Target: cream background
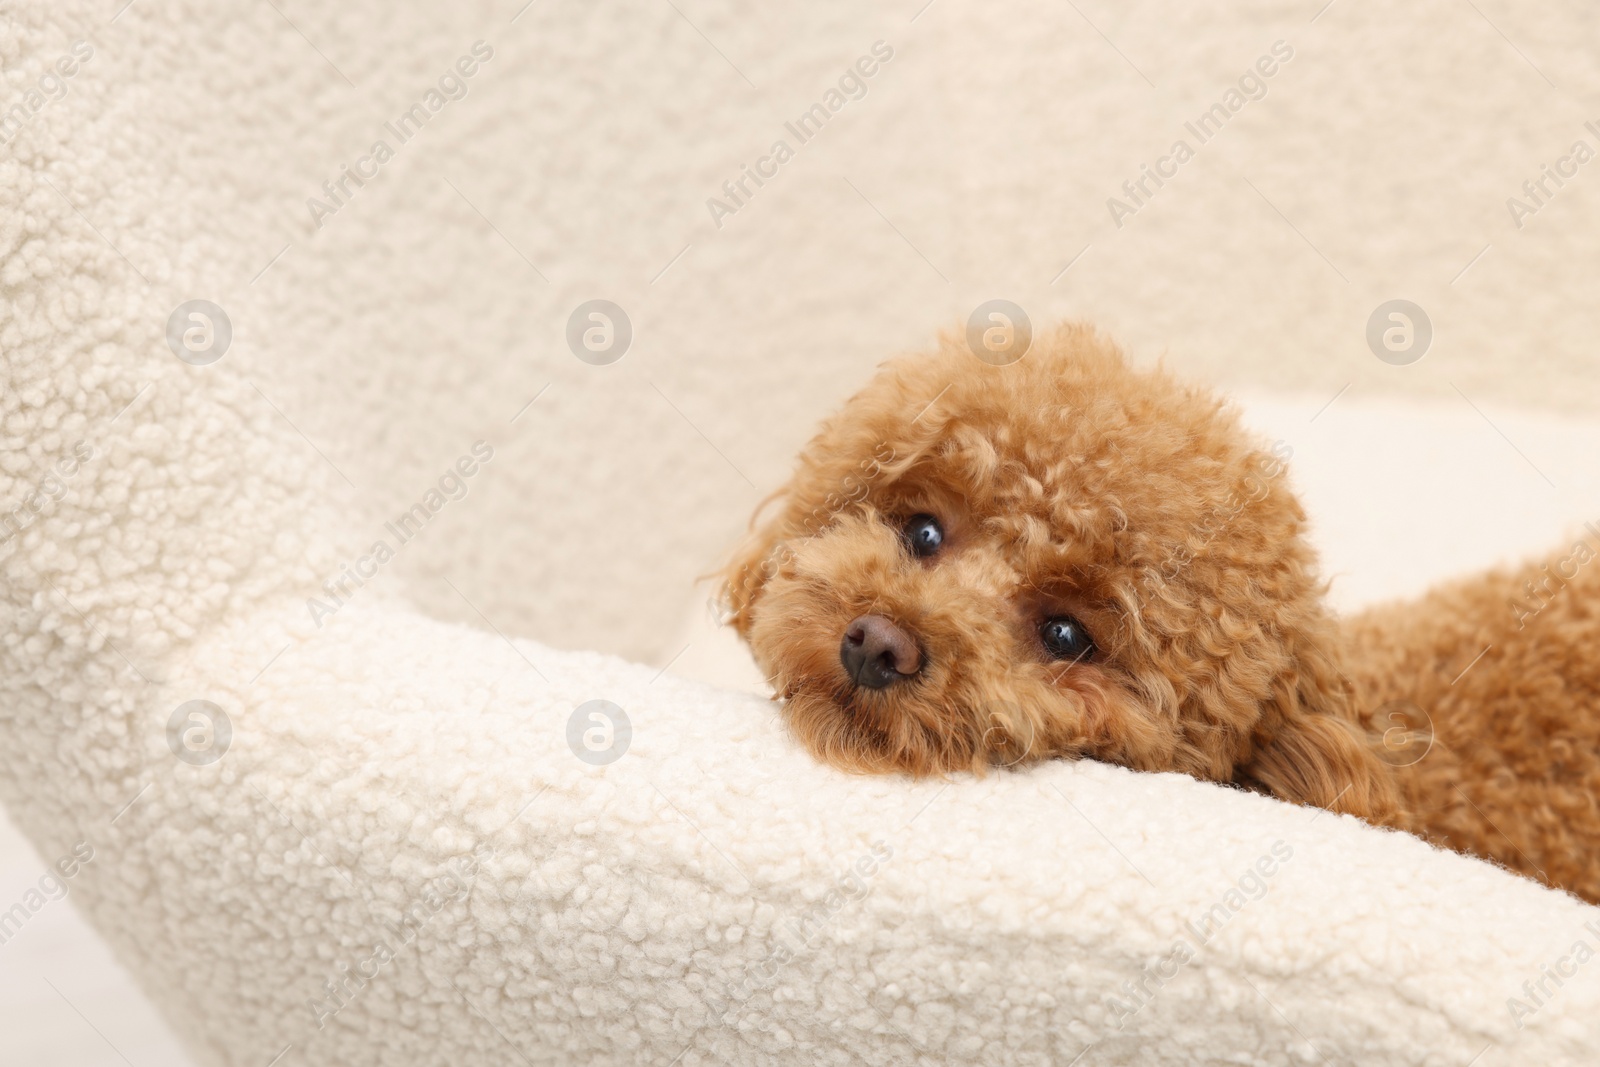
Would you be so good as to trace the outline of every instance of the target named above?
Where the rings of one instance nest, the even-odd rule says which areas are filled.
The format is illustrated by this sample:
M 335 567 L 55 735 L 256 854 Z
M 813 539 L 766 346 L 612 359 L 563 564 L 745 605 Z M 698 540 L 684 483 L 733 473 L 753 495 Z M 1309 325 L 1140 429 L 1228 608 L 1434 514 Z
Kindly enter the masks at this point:
M 1356 4 L 1001 3 L 809 4 L 798 11 L 709 2 L 394 5 L 137 1 L 110 21 L 119 4 L 11 2 L 0 34 L 5 107 L 80 36 L 97 49 L 69 90 L 0 154 L 0 183 L 64 156 L 84 241 L 109 240 L 147 284 L 133 286 L 152 324 L 197 295 L 222 303 L 236 330 L 230 360 L 354 486 L 340 506 L 362 510 L 376 535 L 478 437 L 495 443 L 497 459 L 384 576 L 436 614 L 569 648 L 598 647 L 698 675 L 749 678 L 736 655 L 699 630 L 706 593 L 691 581 L 716 563 L 817 421 L 892 352 L 913 348 L 993 295 L 1018 301 L 1039 324 L 1067 315 L 1101 322 L 1141 361 L 1157 360 L 1246 397 L 1256 426 L 1290 440 L 1343 606 L 1419 590 L 1430 580 L 1552 544 L 1576 520 L 1599 518 L 1595 266 L 1600 263 L 1600 161 L 1516 230 L 1504 200 L 1600 121 L 1600 26 L 1584 5 L 1429 2 L 1389 10 Z M 304 203 L 480 37 L 496 58 L 345 208 L 313 235 Z M 897 53 L 850 105 L 736 216 L 714 229 L 703 203 L 880 38 Z M 1104 203 L 1279 38 L 1297 55 L 1137 216 L 1115 229 Z M 580 364 L 562 341 L 569 310 L 597 295 L 622 303 L 635 325 L 633 350 L 610 368 Z M 1434 349 L 1409 368 L 1380 364 L 1362 340 L 1371 308 L 1396 295 L 1420 302 L 1435 322 Z M 92 1063 L 69 1014 L 46 1030 L 0 1026 L 0 1060 Z M 139 1014 L 111 980 L 72 999 L 100 1024 Z M 0 218 L 0 249 L 41 269 L 52 253 Z M 57 960 L 100 951 L 60 905 L 47 918 L 70 933 Z M 0 838 L 18 886 L 40 868 L 16 838 Z M 23 941 L 0 948 L 0 975 L 9 983 L 30 959 Z M 6 997 L 7 1012 L 45 1022 L 31 999 Z M 113 973 L 90 961 L 65 972 Z
M 1461 404 L 1451 381 L 1477 403 L 1594 413 L 1600 407 L 1592 265 L 1600 261 L 1600 162 L 1516 231 L 1504 201 L 1600 117 L 1600 28 L 1578 3 L 1515 9 L 1450 0 L 1386 12 L 1340 1 L 1310 24 L 1311 5 L 967 4 L 938 0 L 926 8 L 825 3 L 761 14 L 717 3 L 532 4 L 439 5 L 179 4 L 141 0 L 108 26 L 99 7 L 20 4 L 28 42 L 51 58 L 82 32 L 100 43 L 69 97 L 39 119 L 91 158 L 99 149 L 78 111 L 164 164 L 137 184 L 107 165 L 70 191 L 96 227 L 151 279 L 148 314 L 162 319 L 181 300 L 204 295 L 226 306 L 236 328 L 232 361 L 354 484 L 376 532 L 478 437 L 501 450 L 493 475 L 408 558 L 412 591 L 438 614 L 474 618 L 440 578 L 446 575 L 503 630 L 648 658 L 668 652 L 690 581 L 717 559 L 817 421 L 890 353 L 915 347 L 992 295 L 1017 300 L 1039 323 L 1074 315 L 1101 322 L 1135 354 L 1233 389 L 1255 385 L 1329 396 L 1404 395 Z M 479 37 L 497 52 L 456 100 L 317 233 L 304 204 Z M 718 231 L 703 203 L 880 38 L 897 50 L 870 87 Z M 1280 38 L 1296 57 L 1137 217 L 1114 229 L 1104 202 Z M 1379 364 L 1362 340 L 1369 311 L 1394 295 L 1421 302 L 1436 322 L 1434 350 L 1410 368 Z M 596 369 L 574 360 L 562 341 L 568 312 L 597 295 L 627 308 L 637 339 L 621 363 Z M 467 524 L 477 527 L 470 555 L 453 547 Z M 134 211 L 134 183 L 162 206 Z M 35 129 L 10 149 L 25 161 Z

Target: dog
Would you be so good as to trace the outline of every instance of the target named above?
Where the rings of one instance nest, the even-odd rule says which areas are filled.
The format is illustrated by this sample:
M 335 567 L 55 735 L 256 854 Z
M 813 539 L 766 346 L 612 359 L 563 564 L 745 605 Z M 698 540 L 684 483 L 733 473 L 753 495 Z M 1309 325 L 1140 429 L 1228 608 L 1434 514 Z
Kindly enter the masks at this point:
M 772 685 L 789 727 L 819 760 L 851 771 L 929 776 L 1087 757 L 1142 771 L 1177 771 L 1402 829 L 1600 903 L 1600 586 L 1600 528 L 1549 563 L 1467 580 L 1408 603 L 1340 620 L 1328 609 L 1303 510 L 1284 477 L 1291 446 L 1256 443 L 1227 404 L 1207 390 L 1131 366 L 1111 342 L 1082 324 L 1039 337 L 1021 360 L 1002 367 L 980 360 L 952 333 L 929 354 L 893 359 L 804 448 L 791 481 L 756 512 L 751 533 L 722 574 L 726 614 Z

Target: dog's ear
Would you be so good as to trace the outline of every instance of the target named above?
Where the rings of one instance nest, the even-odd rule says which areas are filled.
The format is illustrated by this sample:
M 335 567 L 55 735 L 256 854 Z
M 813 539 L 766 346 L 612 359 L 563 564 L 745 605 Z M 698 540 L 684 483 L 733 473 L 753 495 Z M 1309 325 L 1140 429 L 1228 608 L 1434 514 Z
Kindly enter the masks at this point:
M 1256 728 L 1248 757 L 1235 771 L 1238 783 L 1259 787 L 1282 799 L 1356 816 L 1379 825 L 1395 825 L 1400 817 L 1400 797 L 1389 765 L 1382 761 L 1363 735 L 1353 713 L 1352 687 L 1319 635 L 1294 642 L 1294 667 L 1277 679 Z
M 762 514 L 772 502 L 786 495 L 788 490 L 786 486 L 774 492 L 761 502 L 752 516 L 750 530 L 725 568 L 720 572 L 719 611 L 723 622 L 732 625 L 741 636 L 748 637 L 752 610 L 768 580 L 775 575 L 782 562 L 784 531 L 787 527 L 787 508 L 762 523 Z

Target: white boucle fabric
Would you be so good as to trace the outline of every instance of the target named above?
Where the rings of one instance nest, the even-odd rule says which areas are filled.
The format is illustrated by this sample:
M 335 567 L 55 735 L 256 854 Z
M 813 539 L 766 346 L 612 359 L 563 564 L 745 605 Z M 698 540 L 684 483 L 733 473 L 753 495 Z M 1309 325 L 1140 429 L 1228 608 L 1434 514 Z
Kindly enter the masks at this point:
M 1379 11 L 1355 3 L 1219 2 L 812 0 L 798 7 L 723 0 L 458 0 L 439 4 L 377 0 L 8 0 L 0 26 L 0 112 L 9 113 L 83 39 L 95 53 L 15 136 L 0 129 L 0 254 L 7 288 L 67 276 L 81 246 L 107 255 L 106 277 L 126 294 L 106 329 L 204 297 L 225 307 L 235 328 L 227 363 L 249 378 L 361 491 L 345 507 L 376 528 L 479 436 L 501 451 L 494 476 L 395 565 L 429 615 L 479 624 L 444 575 L 505 632 L 666 663 L 695 577 L 716 562 L 818 423 L 889 354 L 919 348 L 996 296 L 1018 301 L 1037 325 L 1076 316 L 1102 325 L 1136 356 L 1205 382 L 1305 393 L 1314 431 L 1363 397 L 1422 397 L 1501 424 L 1500 404 L 1600 414 L 1599 309 L 1585 265 L 1600 262 L 1600 167 L 1587 166 L 1519 230 L 1505 202 L 1600 120 L 1600 27 L 1585 0 L 1524 4 L 1424 0 Z M 1114 225 L 1106 205 L 1281 38 L 1297 55 L 1137 216 Z M 758 158 L 879 39 L 896 56 L 733 217 L 713 223 L 705 202 Z M 1364 339 L 1370 313 L 1396 296 L 1419 302 L 1435 324 L 1432 351 L 1411 367 L 1379 362 Z M 610 367 L 579 363 L 564 341 L 569 313 L 595 297 L 623 305 L 635 328 L 632 348 Z M 386 130 L 481 39 L 495 55 L 404 145 Z M 318 229 L 306 205 L 383 137 L 397 153 Z M 27 213 L 60 223 L 50 239 L 22 228 L 11 201 L 22 173 L 46 175 Z M 1516 445 L 1563 487 L 1548 458 L 1507 428 Z M 1429 529 L 1477 522 L 1468 510 L 1449 509 Z
M 383 580 L 359 588 L 317 626 L 305 604 L 478 439 L 502 439 L 510 411 L 431 410 L 434 395 L 535 394 L 523 371 L 473 375 L 451 360 L 451 343 L 489 351 L 519 333 L 521 305 L 500 277 L 525 265 L 424 166 L 461 161 L 418 145 L 381 186 L 340 212 L 321 255 L 285 253 L 271 197 L 300 210 L 306 175 L 277 162 L 281 146 L 327 119 L 343 138 L 289 155 L 319 176 L 399 100 L 411 98 L 488 25 L 507 36 L 511 12 L 477 3 L 395 18 L 377 4 L 291 12 L 319 37 L 358 19 L 338 57 L 374 98 L 348 92 L 279 9 L 135 2 L 114 21 L 91 4 L 16 4 L 0 39 L 9 93 L 23 93 L 88 25 L 96 54 L 0 157 L 0 501 L 27 509 L 0 547 L 0 800 L 46 860 L 94 849 L 72 880 L 72 898 L 203 1063 L 235 1065 L 616 1064 L 1594 1064 L 1600 1057 L 1600 965 L 1575 947 L 1600 945 L 1600 910 L 1398 834 L 1188 780 L 1075 763 L 942 783 L 846 777 L 815 764 L 782 732 L 771 705 L 603 656 L 504 638 L 494 622 L 562 575 L 563 555 L 501 575 L 540 541 L 507 520 L 476 534 L 465 511 L 443 512 L 454 536 L 431 539 L 434 567 L 458 561 L 475 579 L 428 587 L 465 625 L 425 615 Z M 438 358 L 404 363 L 406 418 L 365 409 L 388 385 L 350 352 L 409 343 L 408 309 L 455 294 L 465 335 L 446 317 L 419 316 Z M 236 351 L 207 368 L 178 362 L 162 334 L 175 304 L 206 295 L 229 305 Z M 194 699 L 214 702 L 232 725 L 225 752 L 201 766 L 178 760 L 168 734 L 174 711 Z M 632 729 L 620 759 L 598 766 L 568 740 L 573 713 L 593 699 L 624 709 Z M 704 42 L 665 8 L 650 16 L 676 35 L 670 63 L 700 68 Z M 426 286 L 357 285 L 375 263 L 437 267 Z M 517 497 L 537 509 L 543 464 L 512 465 L 508 443 L 481 477 L 518 469 Z M 581 584 L 525 615 L 548 629 L 583 604 Z M 699 84 L 666 105 L 687 116 L 733 89 Z M 679 502 L 670 479 L 594 477 Z M 704 442 L 664 404 L 650 417 L 699 450 Z M 822 52 L 848 58 L 871 27 L 853 27 Z M 446 44 L 390 51 L 428 37 L 427 17 L 449 24 Z M 579 627 L 587 635 L 630 609 L 622 597 Z M 542 11 L 581 12 L 539 5 L 516 26 L 537 41 Z M 665 264 L 683 238 L 665 228 L 653 244 Z M 283 360 L 323 366 L 326 378 L 281 373 Z M 493 189 L 522 184 L 510 167 L 485 178 Z M 464 130 L 490 113 L 452 104 Z M 838 321 L 871 317 L 862 297 Z M 608 562 L 627 541 L 606 531 Z
M 1600 943 L 1600 911 L 1493 868 L 1339 817 L 1195 782 L 1081 763 L 939 783 L 849 777 L 815 764 L 784 734 L 770 705 L 595 654 L 563 652 L 436 620 L 365 588 L 317 627 L 305 609 L 338 523 L 318 502 L 331 479 L 224 367 L 198 372 L 158 353 L 125 366 L 106 345 L 12 356 L 5 420 L 17 454 L 43 461 L 81 437 L 95 445 L 64 494 L 4 547 L 7 745 L 0 752 L 0 797 L 46 857 L 88 841 L 97 858 L 76 876 L 73 896 L 203 1061 L 226 1064 L 627 1063 L 1469 1063 L 1591 1064 L 1600 1047 L 1600 967 L 1574 964 L 1574 945 Z M 167 734 L 174 708 L 199 698 L 223 708 L 233 732 L 222 758 L 197 767 L 176 758 Z M 626 751 L 599 766 L 570 740 L 572 714 L 592 700 L 612 701 L 632 723 Z
M 122 708 L 104 688 L 113 666 L 85 665 L 79 704 L 41 699 L 82 684 L 41 667 L 10 731 L 4 798 L 47 856 L 89 839 L 98 853 L 74 895 L 203 1062 L 341 1064 L 510 1063 L 1411 1064 L 1480 1063 L 1591 1064 L 1600 1048 L 1600 965 L 1580 966 L 1518 1020 L 1507 1007 L 1581 943 L 1600 944 L 1600 911 L 1493 868 L 1334 816 L 1167 775 L 1141 775 L 1087 762 L 943 783 L 845 776 L 816 765 L 786 737 L 766 702 L 699 686 L 597 654 L 559 653 L 376 604 L 352 606 L 318 635 L 294 612 L 260 612 L 207 634 L 155 693 L 132 685 Z M 164 737 L 171 705 L 198 694 L 229 711 L 234 739 L 220 761 L 198 768 L 174 760 Z M 594 698 L 615 702 L 633 724 L 627 750 L 604 767 L 578 759 L 567 738 L 571 711 Z M 260 665 L 285 643 L 290 647 L 252 684 Z

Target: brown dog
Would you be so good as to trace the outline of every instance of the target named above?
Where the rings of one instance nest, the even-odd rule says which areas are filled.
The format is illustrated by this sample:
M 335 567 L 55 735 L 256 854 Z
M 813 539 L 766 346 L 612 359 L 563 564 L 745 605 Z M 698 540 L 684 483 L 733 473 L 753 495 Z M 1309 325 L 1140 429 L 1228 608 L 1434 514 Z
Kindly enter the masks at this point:
M 1409 830 L 1600 902 L 1600 561 L 1600 531 L 1542 569 L 1478 579 L 1341 625 L 1326 609 L 1302 510 L 1281 476 L 1290 448 L 1253 444 L 1229 409 L 1209 392 L 1128 367 L 1115 348 L 1084 327 L 1064 327 L 1008 367 L 991 366 L 948 337 L 935 354 L 893 360 L 806 446 L 778 512 L 729 565 L 725 584 L 732 620 L 777 691 L 789 724 L 818 758 L 853 771 L 934 774 L 1079 756 L 1252 788 Z

